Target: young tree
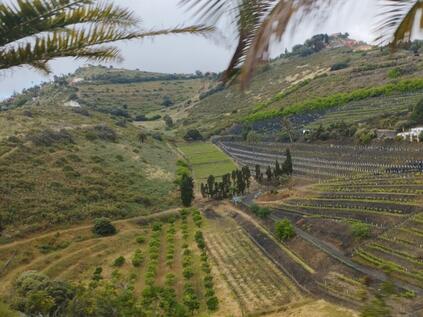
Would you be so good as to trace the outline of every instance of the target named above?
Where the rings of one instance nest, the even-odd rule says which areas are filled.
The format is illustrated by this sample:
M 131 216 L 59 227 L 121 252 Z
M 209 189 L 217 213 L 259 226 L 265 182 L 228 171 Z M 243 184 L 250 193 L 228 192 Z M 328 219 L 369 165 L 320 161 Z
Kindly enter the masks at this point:
M 187 175 L 183 175 L 180 186 L 181 200 L 184 206 L 187 207 L 191 206 L 193 200 L 195 196 L 194 195 L 194 183 L 193 178 Z

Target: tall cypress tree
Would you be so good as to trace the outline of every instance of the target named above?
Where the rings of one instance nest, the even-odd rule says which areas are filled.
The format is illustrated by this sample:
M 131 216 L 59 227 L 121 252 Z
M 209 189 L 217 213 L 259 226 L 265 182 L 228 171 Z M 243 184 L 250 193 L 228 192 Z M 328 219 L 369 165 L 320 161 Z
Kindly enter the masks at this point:
M 255 167 L 255 178 L 258 182 L 260 180 L 261 176 L 261 170 L 260 165 L 257 164 Z
M 267 179 L 269 182 L 272 180 L 272 176 L 273 176 L 271 167 L 269 166 L 268 166 L 266 171 Z
M 191 206 L 192 202 L 194 198 L 194 185 L 193 178 L 187 175 L 183 175 L 181 182 L 180 188 L 181 196 L 181 200 L 184 206 L 187 207 Z
M 282 175 L 282 171 L 280 166 L 278 160 L 276 160 L 275 165 L 275 169 L 274 174 L 276 178 L 277 178 Z
M 286 159 L 284 163 L 284 168 L 283 168 L 286 174 L 291 175 L 292 175 L 293 171 L 292 159 L 291 154 L 289 148 L 286 151 Z
M 213 175 L 210 175 L 208 178 L 207 182 L 208 186 L 208 193 L 210 198 L 212 198 L 214 195 L 214 189 L 215 179 Z

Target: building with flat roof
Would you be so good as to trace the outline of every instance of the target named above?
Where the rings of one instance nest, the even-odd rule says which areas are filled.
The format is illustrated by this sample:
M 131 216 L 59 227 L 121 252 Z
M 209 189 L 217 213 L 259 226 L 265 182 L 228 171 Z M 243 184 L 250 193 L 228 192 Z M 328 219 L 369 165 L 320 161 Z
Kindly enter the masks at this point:
M 422 141 L 420 137 L 423 132 L 423 127 L 416 127 L 418 128 L 414 128 L 407 132 L 398 133 L 397 136 L 401 137 L 405 140 L 409 139 L 412 143 L 415 139 L 418 142 Z

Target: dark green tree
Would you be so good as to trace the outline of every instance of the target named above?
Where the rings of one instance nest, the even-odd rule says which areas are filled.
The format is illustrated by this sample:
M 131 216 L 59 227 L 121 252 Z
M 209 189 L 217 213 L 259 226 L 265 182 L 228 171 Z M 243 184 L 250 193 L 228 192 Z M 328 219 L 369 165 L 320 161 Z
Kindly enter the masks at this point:
M 214 191 L 215 177 L 212 175 L 210 175 L 207 180 L 208 188 L 208 193 L 210 198 L 212 198 L 214 195 Z
M 261 176 L 261 170 L 260 165 L 257 164 L 255 167 L 255 177 L 256 181 L 259 181 Z
M 194 183 L 193 178 L 187 175 L 183 175 L 180 186 L 181 200 L 184 206 L 187 207 L 191 206 L 192 202 L 194 198 Z
M 282 175 L 282 170 L 279 164 L 278 160 L 277 159 L 275 163 L 275 167 L 274 174 L 276 178 L 277 178 Z
M 283 164 L 282 170 L 284 174 L 291 175 L 292 175 L 293 171 L 292 159 L 291 154 L 289 149 L 287 149 L 286 152 L 286 159 L 284 163 Z
M 110 219 L 106 218 L 102 217 L 104 218 L 99 218 L 95 220 L 93 229 L 92 230 L 94 234 L 101 236 L 107 236 L 114 235 L 117 231 L 115 227 L 111 222 Z
M 270 166 L 268 166 L 266 172 L 267 179 L 269 182 L 272 181 L 273 173 L 272 175 L 272 170 Z

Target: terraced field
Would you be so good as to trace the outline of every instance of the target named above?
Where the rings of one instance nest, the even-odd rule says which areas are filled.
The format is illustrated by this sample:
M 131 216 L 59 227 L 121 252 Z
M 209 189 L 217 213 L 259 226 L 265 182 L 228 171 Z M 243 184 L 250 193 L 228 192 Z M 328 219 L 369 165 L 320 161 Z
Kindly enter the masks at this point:
M 286 277 L 271 263 L 261 255 L 261 251 L 255 246 L 242 231 L 238 230 L 221 234 L 211 234 L 207 235 L 207 242 L 214 260 L 222 274 L 239 301 L 244 313 L 248 315 L 275 311 L 279 308 L 294 302 L 301 300 L 302 296 L 290 280 Z
M 344 122 L 348 124 L 361 122 L 383 115 L 389 115 L 401 113 L 409 111 L 410 107 L 416 104 L 423 97 L 423 93 L 412 93 L 414 94 L 384 97 L 371 98 L 360 101 L 352 102 L 346 105 L 327 112 L 306 126 L 306 128 L 317 128 L 321 125 L 328 126 L 335 123 Z
M 204 181 L 208 176 L 213 175 L 219 177 L 231 172 L 237 168 L 233 161 L 227 155 L 214 145 L 210 143 L 204 143 L 200 142 L 198 143 L 184 144 L 179 147 L 189 161 L 193 171 L 194 178 L 199 181 Z
M 326 180 L 341 177 L 348 177 L 362 174 L 375 173 L 384 173 L 389 169 L 404 168 L 412 171 L 416 169 L 409 163 L 415 160 L 420 160 L 423 156 L 423 148 L 416 146 L 386 147 L 326 145 L 303 144 L 299 143 L 289 144 L 265 142 L 254 144 L 250 144 L 243 142 L 223 141 L 218 142 L 218 145 L 240 165 L 248 165 L 253 169 L 257 164 L 265 168 L 268 166 L 274 166 L 276 160 L 284 161 L 286 148 L 290 148 L 293 159 L 294 176 L 315 180 Z

